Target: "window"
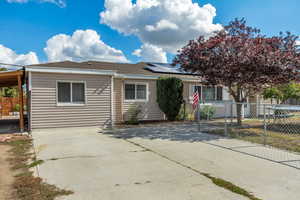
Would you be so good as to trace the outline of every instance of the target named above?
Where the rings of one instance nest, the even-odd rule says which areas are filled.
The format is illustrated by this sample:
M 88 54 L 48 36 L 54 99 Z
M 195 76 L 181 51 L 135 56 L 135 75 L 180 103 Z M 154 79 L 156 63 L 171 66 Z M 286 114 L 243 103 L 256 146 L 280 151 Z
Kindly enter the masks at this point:
M 147 100 L 147 84 L 142 84 L 136 83 L 138 84 L 132 83 L 126 83 L 125 86 L 125 100 L 141 100 L 143 101 Z
M 137 88 L 137 94 L 136 92 L 137 96 L 137 99 L 146 99 L 146 95 L 147 91 L 146 89 L 146 85 L 138 85 L 136 86 Z
M 125 84 L 125 99 L 128 100 L 134 100 L 135 98 L 135 85 L 133 84 Z
M 57 99 L 58 103 L 65 104 L 85 104 L 85 83 L 81 82 L 57 82 Z
M 72 102 L 75 103 L 84 103 L 85 101 L 85 88 L 84 83 L 72 83 Z
M 223 88 L 219 86 L 216 87 L 212 86 L 200 86 L 194 85 L 192 90 L 194 94 L 194 92 L 198 91 L 200 95 L 202 100 L 207 101 L 222 101 L 223 99 Z
M 217 88 L 216 96 L 217 94 L 216 100 L 218 101 L 222 101 L 223 99 L 223 88 L 219 86 Z
M 71 97 L 70 92 L 71 84 L 69 83 L 59 82 L 57 87 L 58 89 L 58 102 L 62 103 L 66 103 L 71 102 Z
M 202 86 L 203 94 L 202 96 L 203 100 L 208 101 L 212 101 L 216 100 L 216 96 L 215 87 L 207 86 Z
M 193 92 L 198 92 L 200 95 L 202 91 L 201 90 L 201 86 L 194 86 L 193 89 L 194 87 Z

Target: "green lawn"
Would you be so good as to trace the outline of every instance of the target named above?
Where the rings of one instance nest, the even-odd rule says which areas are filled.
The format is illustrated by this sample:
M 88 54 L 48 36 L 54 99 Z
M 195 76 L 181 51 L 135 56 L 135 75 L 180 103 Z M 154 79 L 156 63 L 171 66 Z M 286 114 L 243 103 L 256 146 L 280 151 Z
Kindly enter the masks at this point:
M 271 131 L 267 130 L 265 134 L 262 125 L 258 126 L 252 126 L 256 123 L 252 123 L 252 125 L 248 127 L 246 126 L 250 124 L 244 124 L 244 127 L 232 127 L 228 128 L 228 134 L 230 137 L 255 143 L 263 144 L 266 143 L 267 145 L 286 150 L 288 150 L 296 152 L 300 152 L 300 134 L 288 134 L 276 131 Z M 211 134 L 224 135 L 224 129 L 216 129 L 214 130 L 209 130 L 207 131 Z

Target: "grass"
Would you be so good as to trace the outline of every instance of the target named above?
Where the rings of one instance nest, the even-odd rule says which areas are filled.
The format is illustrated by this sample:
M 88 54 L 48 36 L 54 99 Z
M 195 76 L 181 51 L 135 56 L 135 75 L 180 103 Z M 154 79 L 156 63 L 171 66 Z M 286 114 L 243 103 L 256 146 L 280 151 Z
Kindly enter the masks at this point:
M 211 180 L 214 184 L 219 186 L 220 187 L 224 188 L 237 194 L 247 197 L 251 200 L 262 200 L 256 197 L 255 196 L 244 189 L 238 186 L 237 186 L 230 182 L 223 179 L 214 177 L 209 174 L 205 173 L 200 173 Z
M 12 170 L 16 173 L 15 178 L 13 185 L 13 195 L 14 199 L 25 200 L 54 200 L 56 197 L 64 195 L 69 195 L 73 193 L 72 191 L 60 189 L 53 185 L 48 184 L 38 177 L 34 177 L 31 168 L 41 164 L 45 161 L 37 160 L 32 152 L 32 139 L 26 136 L 19 136 L 12 139 L 12 141 L 0 143 L 0 145 L 7 145 L 11 146 L 10 152 L 11 156 L 8 161 L 9 161 L 12 167 Z
M 240 128 L 238 127 L 228 128 L 228 134 L 230 137 L 242 140 L 251 142 L 253 143 L 264 144 L 281 149 L 286 150 L 292 151 L 300 153 L 300 135 L 296 134 L 286 134 L 279 132 L 275 131 L 271 131 L 267 130 L 265 134 L 262 127 L 253 127 Z M 208 130 L 207 132 L 211 134 L 221 135 L 224 136 L 224 129 L 215 129 L 213 130 Z
M 35 160 L 35 161 L 28 165 L 26 166 L 29 168 L 35 167 L 44 163 L 44 161 L 42 160 Z

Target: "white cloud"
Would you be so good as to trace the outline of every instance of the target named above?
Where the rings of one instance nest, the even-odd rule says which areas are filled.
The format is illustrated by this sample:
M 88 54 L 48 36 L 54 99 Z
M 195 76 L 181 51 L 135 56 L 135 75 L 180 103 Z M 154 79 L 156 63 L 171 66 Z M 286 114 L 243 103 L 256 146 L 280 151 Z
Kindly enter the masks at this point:
M 47 41 L 47 45 L 44 49 L 49 61 L 53 62 L 56 61 L 61 61 L 68 60 L 72 61 L 95 60 L 100 61 L 123 62 L 130 62 L 126 58 L 121 50 L 118 50 L 109 46 L 100 40 L 100 35 L 96 31 L 92 30 L 76 30 L 72 35 L 60 34 L 54 36 Z
M 26 3 L 30 1 L 34 1 L 42 3 L 51 3 L 55 4 L 60 7 L 66 7 L 66 1 L 64 0 L 5 0 L 9 3 Z
M 164 52 L 162 48 L 154 46 L 154 45 L 149 44 L 145 43 L 147 44 L 143 44 L 140 49 L 136 49 L 133 53 L 133 55 L 137 56 L 142 58 L 142 61 L 149 62 L 154 62 L 167 63 L 167 57 L 166 52 Z
M 175 24 L 167 20 L 164 20 L 164 19 L 160 21 L 154 26 L 152 25 L 147 25 L 146 24 L 145 29 L 150 32 L 153 31 L 158 31 L 170 29 L 173 30 L 178 30 L 178 26 Z
M 2 45 L 0 45 L 0 62 L 3 63 L 12 64 L 27 65 L 40 63 L 39 62 L 37 55 L 33 52 L 30 52 L 26 54 L 18 54 L 14 51 L 13 50 Z
M 105 0 L 105 10 L 100 13 L 100 22 L 107 25 L 125 35 L 136 35 L 145 44 L 150 44 L 161 48 L 165 51 L 172 53 L 174 53 L 190 40 L 198 37 L 201 35 L 208 37 L 215 31 L 223 29 L 220 24 L 214 24 L 213 20 L 216 15 L 216 10 L 212 5 L 208 4 L 201 6 L 197 3 L 193 3 L 192 0 L 136 0 L 135 4 L 130 0 Z

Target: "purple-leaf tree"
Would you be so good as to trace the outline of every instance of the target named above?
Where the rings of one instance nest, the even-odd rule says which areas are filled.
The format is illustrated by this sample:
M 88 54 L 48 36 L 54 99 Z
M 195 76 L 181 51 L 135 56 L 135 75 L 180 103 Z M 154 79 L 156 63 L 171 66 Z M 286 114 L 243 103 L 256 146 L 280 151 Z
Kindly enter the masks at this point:
M 205 38 L 201 36 L 196 40 L 192 40 L 178 52 L 178 54 L 174 59 L 173 64 L 179 64 L 183 68 L 188 71 L 194 72 L 198 74 L 203 84 L 210 85 L 222 85 L 228 88 L 228 91 L 237 103 L 246 102 L 248 97 L 254 96 L 266 88 L 272 86 L 289 82 L 297 79 L 297 71 L 300 67 L 300 58 L 296 43 L 298 38 L 287 31 L 286 35 L 280 32 L 279 36 L 269 37 L 260 34 L 260 30 L 247 26 L 245 19 L 236 19 L 225 26 L 222 31 L 216 32 L 211 38 Z M 238 124 L 241 124 L 241 114 L 242 108 L 241 104 L 237 104 L 237 114 Z

